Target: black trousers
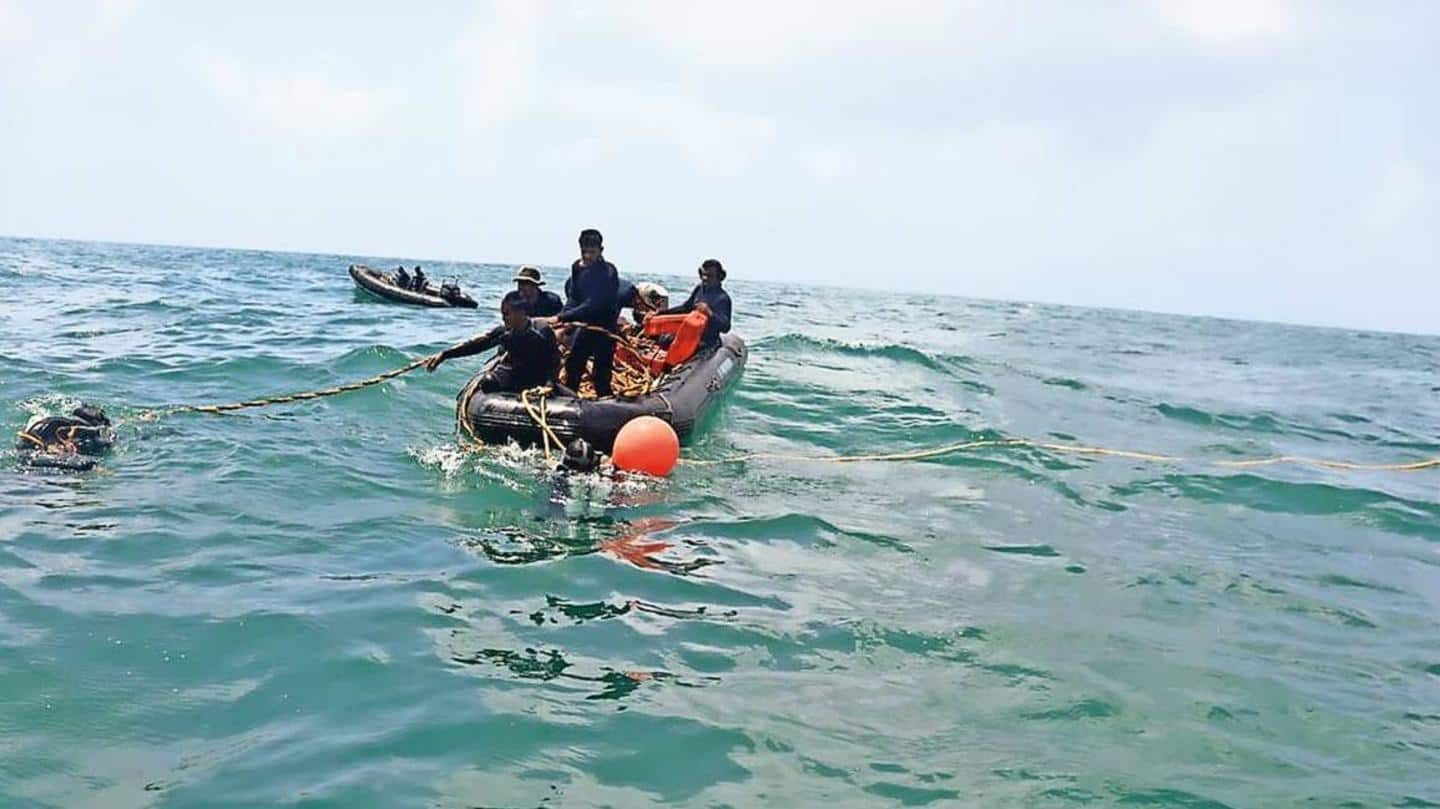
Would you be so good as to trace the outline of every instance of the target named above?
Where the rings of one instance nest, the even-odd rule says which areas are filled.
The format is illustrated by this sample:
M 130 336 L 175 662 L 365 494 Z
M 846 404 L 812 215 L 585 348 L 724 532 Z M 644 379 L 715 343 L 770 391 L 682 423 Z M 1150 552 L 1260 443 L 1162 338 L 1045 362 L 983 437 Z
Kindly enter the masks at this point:
M 516 392 L 517 388 L 513 388 L 515 375 L 513 367 L 507 363 L 499 363 L 482 377 L 479 384 L 479 390 L 485 393 L 508 392 Z
M 613 338 L 608 335 L 586 329 L 579 332 L 575 339 L 566 364 L 568 386 L 578 391 L 587 360 L 593 359 L 593 381 L 597 395 L 602 397 L 612 395 L 611 379 L 613 366 L 614 346 Z
M 502 362 L 483 375 L 478 386 L 480 391 L 486 393 L 508 392 L 517 393 L 535 387 L 551 384 L 546 378 L 533 373 L 521 373 L 510 362 Z

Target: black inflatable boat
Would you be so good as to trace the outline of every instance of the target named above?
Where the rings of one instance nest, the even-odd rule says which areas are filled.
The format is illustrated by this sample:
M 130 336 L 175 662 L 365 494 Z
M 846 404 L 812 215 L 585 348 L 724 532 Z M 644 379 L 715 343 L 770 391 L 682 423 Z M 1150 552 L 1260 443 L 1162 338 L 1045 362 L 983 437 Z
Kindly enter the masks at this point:
M 477 308 L 477 301 L 462 293 L 447 297 L 441 295 L 441 290 L 428 283 L 423 292 L 404 289 L 396 284 L 392 275 L 361 265 L 350 265 L 349 274 L 358 286 L 365 291 L 387 300 L 415 305 L 442 308 L 446 307 Z
M 590 399 L 550 395 L 545 402 L 547 424 L 565 442 L 581 437 L 603 452 L 610 452 L 619 429 L 631 419 L 644 415 L 656 416 L 671 424 L 683 442 L 706 413 L 741 376 L 748 355 L 744 341 L 733 334 L 725 334 L 719 347 L 703 352 L 667 374 L 653 392 L 635 398 L 617 397 Z M 516 393 L 481 393 L 476 386 L 479 374 L 460 392 L 457 415 L 461 428 L 484 441 L 498 443 L 513 439 L 524 446 L 541 443 L 541 431 Z

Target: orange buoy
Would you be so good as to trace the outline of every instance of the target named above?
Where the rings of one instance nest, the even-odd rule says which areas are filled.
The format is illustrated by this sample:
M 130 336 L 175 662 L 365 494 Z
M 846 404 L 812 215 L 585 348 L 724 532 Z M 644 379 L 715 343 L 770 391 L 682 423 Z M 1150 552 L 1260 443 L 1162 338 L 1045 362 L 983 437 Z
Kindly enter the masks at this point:
M 668 476 L 678 461 L 680 451 L 678 437 L 671 425 L 659 418 L 652 416 L 640 416 L 624 424 L 615 439 L 612 461 L 617 468 L 628 471 L 637 471 L 660 477 Z

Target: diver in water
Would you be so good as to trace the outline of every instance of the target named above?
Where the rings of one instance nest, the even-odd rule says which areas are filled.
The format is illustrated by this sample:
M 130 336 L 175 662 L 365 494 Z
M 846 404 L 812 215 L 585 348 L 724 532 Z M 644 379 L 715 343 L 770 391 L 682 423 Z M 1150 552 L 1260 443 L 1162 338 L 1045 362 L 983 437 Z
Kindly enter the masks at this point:
M 19 434 L 16 450 L 24 461 L 40 466 L 67 466 L 77 468 L 90 468 L 114 444 L 114 434 L 110 427 L 111 422 L 101 409 L 83 404 L 74 410 L 70 416 L 35 416 Z
M 550 477 L 551 490 L 550 502 L 560 508 L 568 519 L 574 520 L 589 516 L 603 516 L 612 505 L 611 501 L 616 478 L 613 467 L 608 460 L 583 438 L 575 438 L 567 444 Z
M 612 469 L 606 457 L 597 451 L 584 438 L 576 438 L 566 445 L 563 456 L 557 467 L 557 471 L 576 474 L 589 474 L 606 471 Z
M 559 349 L 555 333 L 538 319 L 532 319 L 520 291 L 512 290 L 502 298 L 501 309 L 503 324 L 482 335 L 432 356 L 425 365 L 427 371 L 432 372 L 446 360 L 475 355 L 498 346 L 505 352 L 505 358 L 481 378 L 479 389 L 483 392 L 520 392 L 534 387 L 553 384 L 559 368 Z

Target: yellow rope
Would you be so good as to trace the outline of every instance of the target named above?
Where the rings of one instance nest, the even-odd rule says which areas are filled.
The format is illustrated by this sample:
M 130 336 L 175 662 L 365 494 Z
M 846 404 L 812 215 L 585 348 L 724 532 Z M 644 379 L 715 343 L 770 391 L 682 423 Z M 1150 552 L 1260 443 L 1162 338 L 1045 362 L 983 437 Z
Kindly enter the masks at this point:
M 1440 467 L 1440 457 L 1405 463 L 1367 464 L 1293 456 L 1277 456 L 1269 458 L 1234 461 L 1213 461 L 1214 465 L 1235 468 L 1249 468 L 1286 463 L 1342 470 L 1367 471 L 1419 471 Z
M 476 433 L 468 417 L 468 406 L 485 374 L 475 374 L 457 399 L 456 417 L 458 428 L 468 436 L 470 443 L 466 444 L 465 435 L 460 436 L 460 442 L 463 449 L 470 450 L 479 450 L 484 448 L 485 444 Z M 501 362 L 506 355 L 501 353 L 496 355 L 486 367 L 487 370 Z
M 1159 463 L 1179 463 L 1188 460 L 1177 456 L 1089 446 L 1059 444 L 1017 438 L 970 441 L 933 448 L 901 452 L 859 455 L 822 456 L 780 453 L 752 453 L 718 459 L 685 459 L 683 463 L 697 466 L 722 464 L 756 460 L 776 460 L 838 463 L 883 462 L 927 459 L 976 449 L 1006 447 L 1028 447 L 1066 454 L 1125 458 Z M 1217 460 L 1201 462 L 1228 468 L 1246 468 L 1282 464 L 1291 464 L 1341 470 L 1370 471 L 1420 471 L 1440 467 L 1440 457 L 1407 463 L 1366 464 L 1293 456 L 1277 456 L 1268 458 L 1230 461 Z
M 159 416 L 191 412 L 218 414 L 246 409 L 318 399 L 353 391 L 376 385 L 409 372 L 425 364 L 430 357 L 422 357 L 402 367 L 382 373 L 361 381 L 324 389 L 233 403 L 208 405 L 183 405 L 166 408 L 159 408 L 141 412 L 137 417 L 141 419 L 152 419 Z
M 553 441 L 557 449 L 563 449 L 564 443 L 548 424 L 548 418 L 544 408 L 544 400 L 552 390 L 547 387 L 538 387 L 522 391 L 520 397 L 522 405 L 541 431 L 547 463 L 551 461 L 550 442 Z M 539 410 L 531 403 L 529 397 L 533 391 L 541 397 L 541 409 Z
M 469 451 L 484 449 L 484 443 L 475 432 L 467 414 L 469 402 L 478 387 L 480 376 L 477 374 L 466 387 L 457 401 L 457 425 L 464 434 L 459 436 L 462 449 Z
M 658 385 L 663 376 L 656 377 L 649 371 L 642 348 L 636 342 L 622 335 L 592 324 L 570 323 L 562 326 L 605 334 L 620 344 L 636 358 L 637 364 L 614 363 L 612 375 L 612 389 L 623 395 L 636 397 L 652 392 Z M 587 380 L 566 380 L 570 387 L 582 398 L 593 398 L 593 387 L 582 391 L 582 386 Z M 562 368 L 569 354 L 569 347 L 562 349 Z
M 829 456 L 776 453 L 750 453 L 718 459 L 685 459 L 683 463 L 694 466 L 724 464 L 754 460 L 777 460 L 838 463 L 889 462 L 927 459 L 976 449 L 1024 446 L 1064 454 L 1122 458 L 1161 463 L 1178 463 L 1187 461 L 1184 457 L 1094 446 L 1070 445 L 1016 438 L 969 441 L 933 448 L 887 453 Z M 215 414 L 323 398 L 374 386 L 409 372 L 423 365 L 430 358 L 422 357 L 403 366 L 356 382 L 324 389 L 233 403 L 209 405 L 186 405 L 142 411 L 138 417 L 147 420 L 161 415 L 191 412 Z M 1370 464 L 1286 455 L 1254 459 L 1200 461 L 1223 468 L 1250 468 L 1286 464 L 1350 471 L 1422 471 L 1440 467 L 1440 457 L 1400 463 Z M 522 391 L 520 401 L 541 431 L 547 462 L 551 459 L 551 441 L 558 450 L 565 445 L 548 424 L 548 386 Z M 478 387 L 478 374 L 462 393 L 457 406 L 457 422 L 476 447 L 483 446 L 468 419 L 468 404 Z M 626 338 L 596 326 L 580 324 L 581 328 L 605 333 L 623 344 L 639 357 L 644 358 L 638 348 Z M 659 381 L 641 365 L 646 393 Z M 44 449 L 45 443 L 27 431 L 21 431 L 18 436 Z M 540 396 L 539 409 L 531 403 L 529 397 L 533 391 Z
M 551 458 L 550 447 L 550 430 L 548 424 L 548 418 L 547 407 L 548 397 L 542 394 L 539 407 L 545 456 L 548 462 Z

